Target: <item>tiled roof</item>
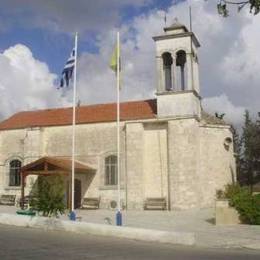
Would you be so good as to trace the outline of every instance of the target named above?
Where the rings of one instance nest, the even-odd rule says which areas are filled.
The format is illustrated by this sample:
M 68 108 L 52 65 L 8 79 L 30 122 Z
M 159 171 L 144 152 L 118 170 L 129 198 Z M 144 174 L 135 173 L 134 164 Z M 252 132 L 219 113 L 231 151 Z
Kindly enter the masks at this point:
M 68 108 L 62 108 L 20 112 L 1 122 L 0 123 L 0 130 L 5 130 L 26 128 L 33 127 L 60 126 L 71 125 L 72 121 L 72 107 Z M 109 104 L 101 104 L 77 107 L 76 114 L 76 118 L 77 124 L 99 123 L 104 122 L 111 122 L 116 121 L 116 103 L 111 103 Z M 157 104 L 156 99 L 150 99 L 150 100 L 126 102 L 120 104 L 120 115 L 121 121 L 133 120 L 150 119 L 156 118 L 157 114 Z M 223 125 L 227 124 L 221 119 L 219 119 L 214 116 L 208 114 L 204 111 L 202 111 L 202 120 L 208 124 Z
M 68 108 L 63 108 L 20 112 L 1 122 L 0 125 L 0 130 L 18 129 L 25 128 L 34 127 L 55 126 L 70 125 L 72 122 L 72 107 Z M 102 122 L 111 122 L 116 121 L 116 103 L 112 103 L 110 104 L 102 104 L 98 105 L 82 106 L 77 108 L 76 116 L 76 120 L 77 124 L 97 123 Z M 146 119 L 150 119 L 155 118 L 157 113 L 156 108 L 156 99 L 151 99 L 153 100 L 136 101 L 121 103 L 120 107 L 121 121 L 131 120 Z

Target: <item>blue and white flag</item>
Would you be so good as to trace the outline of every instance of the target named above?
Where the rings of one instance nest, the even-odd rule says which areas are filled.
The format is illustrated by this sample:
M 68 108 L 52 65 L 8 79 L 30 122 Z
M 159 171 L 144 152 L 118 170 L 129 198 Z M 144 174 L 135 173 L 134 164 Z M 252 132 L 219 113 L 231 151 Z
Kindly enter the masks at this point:
M 62 72 L 62 77 L 60 83 L 60 87 L 62 88 L 65 84 L 68 88 L 71 79 L 72 79 L 73 72 L 75 65 L 75 49 L 73 49 L 68 60 L 67 61 L 64 68 Z

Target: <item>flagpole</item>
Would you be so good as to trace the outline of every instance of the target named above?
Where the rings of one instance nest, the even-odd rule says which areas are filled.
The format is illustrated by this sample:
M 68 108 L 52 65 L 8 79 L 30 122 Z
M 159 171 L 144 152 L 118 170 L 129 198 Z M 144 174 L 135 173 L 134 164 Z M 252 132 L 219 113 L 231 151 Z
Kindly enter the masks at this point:
M 117 171 L 118 191 L 118 197 L 117 210 L 116 221 L 118 226 L 122 226 L 121 203 L 120 184 L 121 183 L 120 176 L 120 164 L 121 166 L 120 159 L 120 65 L 121 67 L 120 60 L 120 34 L 121 33 L 117 32 L 117 78 Z
M 71 212 L 73 212 L 75 207 L 74 202 L 74 188 L 75 170 L 75 134 L 76 116 L 76 90 L 77 72 L 77 52 L 78 38 L 78 34 L 76 31 L 75 38 L 75 45 L 74 49 L 75 53 L 75 61 L 74 70 L 73 89 L 73 109 L 72 128 L 72 163 L 71 182 Z

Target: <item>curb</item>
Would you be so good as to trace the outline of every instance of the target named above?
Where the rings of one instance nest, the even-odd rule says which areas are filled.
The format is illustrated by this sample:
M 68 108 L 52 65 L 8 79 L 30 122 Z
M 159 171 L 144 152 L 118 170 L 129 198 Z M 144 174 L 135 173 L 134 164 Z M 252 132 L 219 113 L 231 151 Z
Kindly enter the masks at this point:
M 22 227 L 37 228 L 46 230 L 61 231 L 66 231 L 84 234 L 89 234 L 93 235 L 106 236 L 131 239 L 149 242 L 154 242 L 174 244 L 183 245 L 195 245 L 195 234 L 186 232 L 172 232 L 152 230 L 146 229 L 126 227 L 111 226 L 100 224 L 96 224 L 85 222 L 76 222 L 68 221 L 52 218 L 40 217 L 36 216 L 36 217 L 25 216 L 6 214 L 2 213 L 4 214 L 0 214 L 0 224 L 10 225 Z

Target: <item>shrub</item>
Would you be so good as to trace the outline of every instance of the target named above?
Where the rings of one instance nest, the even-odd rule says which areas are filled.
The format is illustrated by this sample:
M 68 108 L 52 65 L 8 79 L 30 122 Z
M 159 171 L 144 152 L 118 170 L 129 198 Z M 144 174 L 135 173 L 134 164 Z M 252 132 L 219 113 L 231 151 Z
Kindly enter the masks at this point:
M 253 203 L 255 206 L 256 212 L 255 221 L 254 219 L 254 224 L 259 225 L 260 225 L 260 194 L 256 195 L 253 195 Z
M 232 198 L 236 195 L 241 192 L 241 188 L 239 184 L 229 184 L 225 186 L 225 190 L 224 193 L 225 198 L 230 199 L 232 202 Z
M 37 183 L 37 188 L 34 192 L 33 197 L 36 197 L 35 198 L 32 203 L 32 207 L 38 211 L 44 216 L 57 216 L 60 214 L 64 214 L 66 207 L 64 199 L 65 190 L 64 179 L 62 176 L 56 176 L 58 175 L 54 176 L 39 176 Z
M 257 225 L 260 225 L 260 197 L 259 195 L 255 195 L 253 196 L 250 192 L 249 188 L 245 187 L 241 187 L 237 184 L 233 185 L 227 185 L 225 189 L 225 197 L 230 200 L 230 206 L 232 206 L 236 208 L 239 213 L 241 220 L 245 223 Z

